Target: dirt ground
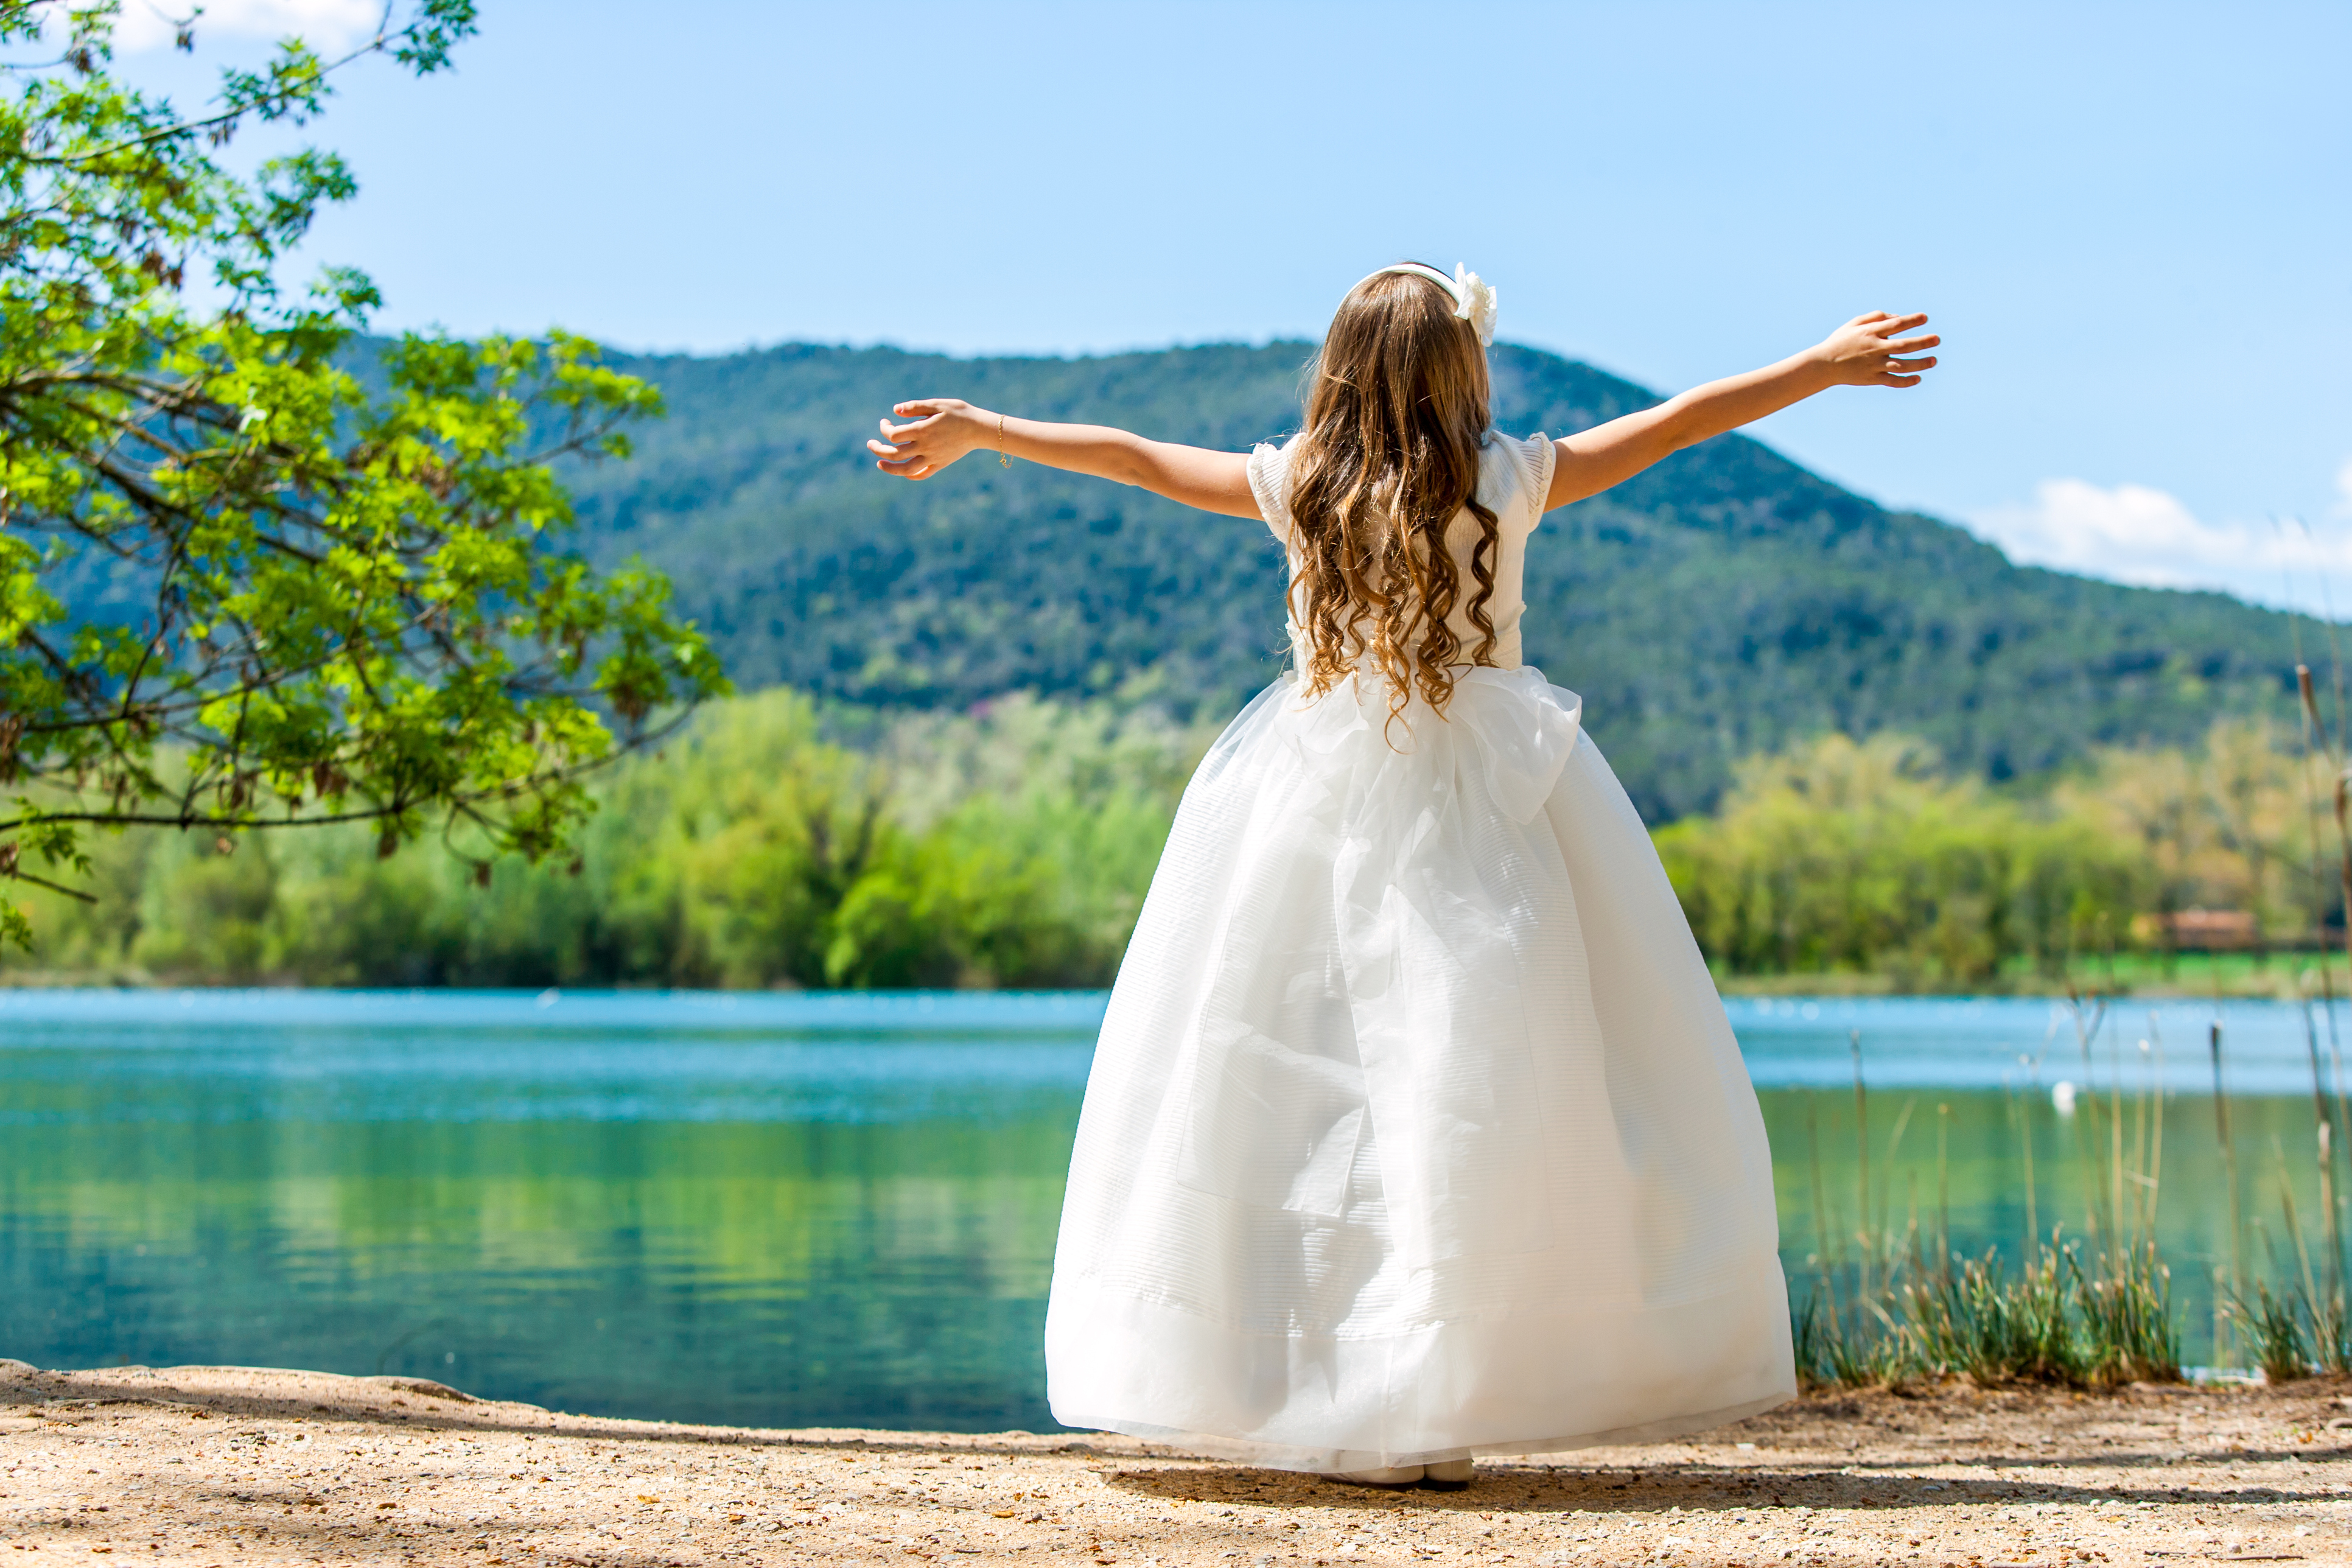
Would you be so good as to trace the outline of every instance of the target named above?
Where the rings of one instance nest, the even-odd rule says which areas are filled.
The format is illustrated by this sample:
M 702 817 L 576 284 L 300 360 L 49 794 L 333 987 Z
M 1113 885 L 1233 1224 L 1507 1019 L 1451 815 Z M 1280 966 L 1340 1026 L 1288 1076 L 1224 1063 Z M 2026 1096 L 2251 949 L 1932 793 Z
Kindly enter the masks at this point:
M 220 1367 L 51 1373 L 0 1363 L 0 1568 L 116 1556 L 236 1568 L 269 1563 L 571 1564 L 867 1563 L 906 1561 L 1302 1568 L 1360 1563 L 1681 1564 L 2036 1564 L 2226 1561 L 2352 1562 L 2352 1384 L 2313 1382 L 2275 1389 L 2134 1389 L 2108 1397 L 1949 1388 L 1923 1395 L 1820 1396 L 1694 1441 L 1489 1462 L 1464 1492 L 1382 1492 L 1187 1458 L 1128 1439 L 1058 1435 L 734 1430 L 568 1416 L 411 1381 Z

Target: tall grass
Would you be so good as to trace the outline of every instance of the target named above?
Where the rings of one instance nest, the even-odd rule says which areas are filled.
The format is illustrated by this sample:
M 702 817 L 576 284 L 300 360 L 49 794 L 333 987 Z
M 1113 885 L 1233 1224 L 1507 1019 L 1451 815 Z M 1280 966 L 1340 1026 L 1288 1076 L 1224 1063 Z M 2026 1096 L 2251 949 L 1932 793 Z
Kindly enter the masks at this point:
M 2030 1103 L 2011 1100 L 2028 1224 L 2014 1260 L 1996 1249 L 1956 1258 L 1949 1239 L 1946 1141 L 1937 1140 L 1937 1207 L 1927 1235 L 1914 1215 L 1896 1227 L 1881 1190 L 1874 1204 L 1864 1054 L 1859 1034 L 1851 1038 L 1856 1113 L 1857 1225 L 1850 1235 L 1832 1223 L 1832 1197 L 1822 1188 L 1818 1127 L 1810 1123 L 1816 1248 L 1794 1320 L 1801 1374 L 1815 1384 L 1862 1384 L 1961 1373 L 1986 1383 L 2032 1381 L 2086 1387 L 2181 1377 L 2181 1338 L 2158 1233 L 2163 1164 L 2162 1039 L 2153 1026 L 2127 1058 L 2105 998 L 2069 990 L 2068 1005 L 2083 1075 L 2063 1162 L 2076 1191 L 2081 1235 L 2068 1240 L 2062 1222 L 2043 1230 Z M 2300 974 L 2319 1212 L 2312 1225 L 2297 1210 L 2289 1150 L 2274 1142 L 2278 1231 L 2247 1208 L 2230 1110 L 2222 1024 L 2209 1032 L 2216 1140 L 2227 1187 L 2229 1261 L 2215 1265 L 2214 1356 L 2224 1364 L 2249 1362 L 2271 1380 L 2352 1371 L 2352 1268 L 2347 1268 L 2345 1212 L 2352 1151 L 2340 1152 L 2347 1115 L 2335 982 L 2324 953 Z M 2329 906 L 2352 910 L 2352 771 L 2339 649 L 2336 724 L 2327 723 L 2298 647 L 2303 822 L 2291 827 L 2281 821 L 2277 749 L 2253 731 L 2209 746 L 2208 779 L 2151 779 L 2137 806 L 2150 820 L 2201 798 L 2221 844 L 2243 858 L 2252 908 L 2264 907 L 2257 861 L 2307 856 L 2306 916 L 2315 929 Z M 2158 863 L 2168 839 L 2149 836 L 2147 874 L 2168 899 L 2177 878 Z M 2334 877 L 2322 850 L 2324 815 L 2334 817 Z M 2121 778 L 2148 768 L 2119 755 L 2112 760 Z M 1902 1118 L 1879 1168 L 1891 1173 Z M 2025 1058 L 2038 1095 L 2040 1057 Z
M 1915 1209 L 1896 1224 L 1888 1196 L 1910 1106 L 1897 1116 L 1873 1183 L 1864 1053 L 1858 1031 L 1850 1037 L 1856 1114 L 1859 1223 L 1851 1235 L 1832 1234 L 1814 1129 L 1816 1263 L 1794 1321 L 1801 1375 L 1820 1384 L 1878 1384 L 1960 1374 L 1989 1384 L 2035 1382 L 2085 1387 L 2181 1378 L 2180 1337 L 2172 1305 L 2169 1270 L 2156 1243 L 2163 1151 L 2160 1059 L 2152 1039 L 2144 1044 L 2145 1069 L 2127 1100 L 2122 1062 L 2102 1001 L 2074 999 L 2077 1049 L 2089 1065 L 2103 1037 L 2109 1038 L 2110 1071 L 2104 1099 L 2088 1071 L 2074 1125 L 2072 1165 L 2082 1194 L 2084 1236 L 2069 1239 L 2062 1221 L 2042 1233 L 2031 1121 L 2013 1099 L 2028 1214 L 2027 1233 L 2016 1262 L 1992 1247 L 1973 1258 L 1955 1253 L 1948 1219 L 1948 1143 L 1939 1106 L 1935 1211 L 1924 1226 Z
M 1837 1218 L 1838 1196 L 1824 1188 L 1819 1123 L 1808 1110 L 1815 1249 L 1795 1285 L 1794 1327 L 1800 1374 L 1811 1385 L 1881 1384 L 1963 1375 L 1983 1384 L 2041 1383 L 2088 1389 L 2182 1378 L 2182 1335 L 2158 1231 L 2163 1194 L 2165 1101 L 2162 1038 L 2153 1028 L 2127 1050 L 2103 999 L 2074 996 L 2068 1006 L 2084 1074 L 2057 1165 L 2038 1169 L 2030 1100 L 2011 1096 L 2027 1226 L 2021 1247 L 1955 1253 L 1948 1217 L 1948 1143 L 1939 1106 L 1933 1212 L 1895 1216 L 1889 1199 L 1909 1105 L 1881 1145 L 1872 1146 L 1864 1041 L 1853 1035 L 1857 1223 L 1848 1228 Z M 2230 1110 L 2223 1026 L 2212 1024 L 2207 1041 L 2214 1087 L 2214 1131 L 2227 1189 L 2229 1259 L 2216 1266 L 2214 1353 L 2218 1365 L 2246 1365 L 2273 1381 L 2352 1370 L 2352 1310 L 2347 1310 L 2340 1184 L 2333 1167 L 2338 1111 L 2321 1070 L 2316 1018 L 2306 1031 L 2315 1087 L 2311 1151 L 2319 1164 L 2321 1216 L 2300 1210 L 2287 1141 L 2274 1135 L 2268 1152 L 2277 1211 L 2274 1224 L 2245 1207 Z M 2073 1235 L 2065 1219 L 2042 1229 L 2041 1183 L 2050 1178 L 2072 1191 Z M 2038 1098 L 2040 1058 L 2023 1058 Z

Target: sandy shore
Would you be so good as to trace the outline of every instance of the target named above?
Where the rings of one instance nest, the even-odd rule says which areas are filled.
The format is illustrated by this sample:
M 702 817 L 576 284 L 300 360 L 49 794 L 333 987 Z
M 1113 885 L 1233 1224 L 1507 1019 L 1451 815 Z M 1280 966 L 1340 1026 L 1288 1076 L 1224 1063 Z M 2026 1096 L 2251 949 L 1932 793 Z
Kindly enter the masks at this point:
M 906 1560 L 1289 1567 L 1368 1563 L 2035 1565 L 2216 1561 L 2352 1562 L 2352 1384 L 2313 1382 L 2274 1390 L 2131 1390 L 2111 1397 L 1950 1389 L 1925 1396 L 1818 1397 L 1696 1441 L 1488 1462 L 1467 1491 L 1382 1493 L 1192 1458 L 1126 1439 L 1055 1435 L 741 1430 L 574 1417 L 407 1380 L 231 1368 L 121 1369 L 52 1373 L 0 1363 L 0 1568 L 125 1554 L 153 1563 L 520 1564 L 877 1563 Z

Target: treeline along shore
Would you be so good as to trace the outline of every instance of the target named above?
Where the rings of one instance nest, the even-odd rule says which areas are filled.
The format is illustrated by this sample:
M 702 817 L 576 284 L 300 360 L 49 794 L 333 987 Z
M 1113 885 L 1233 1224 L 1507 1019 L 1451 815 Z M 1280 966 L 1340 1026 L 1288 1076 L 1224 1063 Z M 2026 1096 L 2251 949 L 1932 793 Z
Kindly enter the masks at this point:
M 383 855 L 366 826 L 217 837 L 144 829 L 97 839 L 89 905 L 34 890 L 35 950 L 0 956 L 0 974 L 18 983 L 373 985 L 1047 988 L 1102 986 L 1114 974 L 1184 784 L 1215 725 L 1178 721 L 1158 704 L 1013 695 L 954 713 L 868 708 L 780 689 L 711 704 L 662 748 L 625 759 L 597 779 L 599 807 L 576 851 L 536 865 L 491 858 L 461 837 Z M 1741 762 L 1716 809 L 1664 825 L 1655 840 L 1703 948 L 1728 986 L 1983 992 L 2164 984 L 2290 990 L 2341 917 L 2331 817 L 2311 789 L 2298 735 L 2275 721 L 2221 718 L 2194 746 L 2100 751 L 2031 783 L 1990 784 L 1904 733 L 1809 739 Z M 2221 942 L 2227 961 L 2180 950 Z
M 659 390 L 667 416 L 633 422 L 633 457 L 558 464 L 577 520 L 566 546 L 603 567 L 656 566 L 745 696 L 709 706 L 665 747 L 629 757 L 595 777 L 600 810 L 577 844 L 527 866 L 461 837 L 381 857 L 374 829 L 130 834 L 96 841 L 89 906 L 27 889 L 35 949 L 0 954 L 0 979 L 187 984 L 1097 987 L 1113 975 L 1187 774 L 1222 721 L 1276 674 L 1282 655 L 1280 555 L 1263 528 L 1030 465 L 961 464 L 921 486 L 881 480 L 859 444 L 877 414 L 904 397 L 950 392 L 1042 416 L 1098 419 L 1234 450 L 1293 427 L 1305 342 L 1078 358 L 971 360 L 796 343 L 726 356 L 607 357 Z M 1958 528 L 1849 493 L 1748 437 L 1729 435 L 1547 519 L 1527 558 L 1527 658 L 1585 698 L 1588 721 L 1657 839 L 1701 943 L 1727 986 L 1840 989 L 2293 988 L 2343 920 L 2327 759 L 2341 700 L 2298 704 L 2296 657 L 2334 649 L 2319 628 L 2219 595 L 2127 588 L 2015 565 Z M 1564 435 L 1656 401 L 1649 390 L 1558 356 L 1503 343 L 1494 353 L 1498 426 Z M 85 553 L 58 581 L 80 615 L 120 619 L 152 585 L 103 554 Z M 349 362 L 364 377 L 385 374 L 387 345 L 357 342 Z

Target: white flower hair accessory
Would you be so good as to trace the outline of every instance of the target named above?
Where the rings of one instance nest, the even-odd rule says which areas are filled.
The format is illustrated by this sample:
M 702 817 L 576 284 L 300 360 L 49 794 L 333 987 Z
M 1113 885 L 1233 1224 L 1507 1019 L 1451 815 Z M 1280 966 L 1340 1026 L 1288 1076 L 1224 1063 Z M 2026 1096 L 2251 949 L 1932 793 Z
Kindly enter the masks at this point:
M 1457 263 L 1454 281 L 1457 302 L 1456 315 L 1471 322 L 1483 346 L 1491 346 L 1494 338 L 1498 308 L 1498 293 L 1495 287 L 1486 283 L 1475 273 L 1468 271 L 1464 264 Z
M 1483 347 L 1491 347 L 1496 331 L 1498 294 L 1496 289 L 1459 262 L 1451 278 L 1431 267 L 1418 263 L 1404 263 L 1381 268 L 1362 281 L 1388 274 L 1405 274 L 1424 277 L 1443 286 L 1455 300 L 1454 317 L 1470 321 Z

